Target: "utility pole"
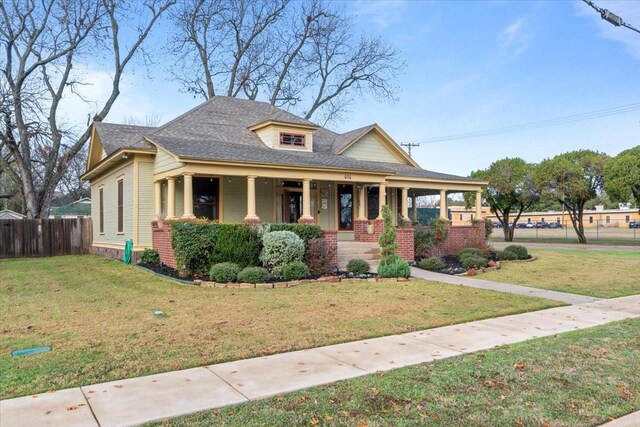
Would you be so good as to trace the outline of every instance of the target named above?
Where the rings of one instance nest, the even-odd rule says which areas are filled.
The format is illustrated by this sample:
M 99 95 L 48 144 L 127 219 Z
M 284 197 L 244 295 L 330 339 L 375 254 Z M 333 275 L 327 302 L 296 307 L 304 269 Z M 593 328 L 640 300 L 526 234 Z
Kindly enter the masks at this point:
M 401 143 L 400 145 L 408 148 L 408 153 L 411 158 L 412 155 L 412 147 L 416 147 L 420 146 L 420 143 Z
M 640 31 L 634 27 L 624 22 L 624 20 L 619 16 L 606 9 L 601 8 L 596 5 L 590 0 L 581 0 L 595 10 L 600 14 L 602 19 L 605 20 L 615 26 L 622 26 L 632 30 L 633 31 L 640 33 Z

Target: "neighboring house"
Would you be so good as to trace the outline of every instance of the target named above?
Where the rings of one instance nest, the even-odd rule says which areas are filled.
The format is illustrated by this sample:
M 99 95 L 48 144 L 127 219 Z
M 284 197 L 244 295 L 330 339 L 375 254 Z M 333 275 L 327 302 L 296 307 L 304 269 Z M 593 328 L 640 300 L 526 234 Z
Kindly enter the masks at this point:
M 452 225 L 461 225 L 470 223 L 474 219 L 478 218 L 478 215 L 476 209 L 468 209 L 464 206 L 449 206 L 450 216 L 450 220 L 452 221 Z M 482 206 L 481 211 L 480 217 L 483 218 L 491 215 L 490 208 L 486 206 Z
M 56 207 L 51 207 L 50 212 L 49 218 L 76 218 L 87 217 L 91 216 L 91 198 L 85 197 L 65 205 L 60 206 Z
M 19 220 L 24 219 L 27 217 L 26 216 L 17 212 L 7 209 L 2 209 L 4 210 L 0 210 L 0 220 Z
M 630 221 L 640 221 L 640 214 L 637 209 L 627 207 L 620 209 L 605 209 L 600 206 L 596 206 L 596 209 L 585 209 L 583 213 L 583 224 L 585 228 L 606 227 L 613 227 L 628 228 Z M 518 221 L 520 223 L 535 223 L 539 222 L 558 223 L 572 227 L 571 219 L 566 211 L 548 211 L 546 212 L 527 212 L 523 213 Z M 486 216 L 496 223 L 497 219 L 493 213 Z
M 93 126 L 87 168 L 82 178 L 91 182 L 91 192 L 94 246 L 118 257 L 127 239 L 132 239 L 135 252 L 152 245 L 152 220 L 161 219 L 202 217 L 225 222 L 295 222 L 319 224 L 323 229 L 338 230 L 339 240 L 359 240 L 362 233 L 372 232 L 367 225 L 380 217 L 380 205 L 390 204 L 395 216 L 408 217 L 409 199 L 427 195 L 443 195 L 442 213 L 446 216 L 446 193 L 476 192 L 479 213 L 482 181 L 424 170 L 377 124 L 339 134 L 265 103 L 225 97 L 215 97 L 158 128 L 95 122 Z

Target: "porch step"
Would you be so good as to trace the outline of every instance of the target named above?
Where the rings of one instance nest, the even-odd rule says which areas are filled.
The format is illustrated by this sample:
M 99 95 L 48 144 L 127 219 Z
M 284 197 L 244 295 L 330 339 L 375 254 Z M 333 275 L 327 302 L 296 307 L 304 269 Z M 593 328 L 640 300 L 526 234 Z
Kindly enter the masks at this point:
M 341 269 L 345 269 L 348 262 L 353 259 L 361 259 L 367 261 L 371 267 L 371 271 L 376 271 L 380 258 L 380 248 L 378 242 L 338 241 L 338 264 Z

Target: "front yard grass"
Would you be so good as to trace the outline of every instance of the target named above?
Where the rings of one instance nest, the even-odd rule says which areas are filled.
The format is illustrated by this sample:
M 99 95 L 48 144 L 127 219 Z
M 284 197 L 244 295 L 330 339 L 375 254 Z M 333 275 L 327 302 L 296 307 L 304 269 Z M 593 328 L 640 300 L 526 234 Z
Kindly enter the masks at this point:
M 525 342 L 477 353 L 459 356 L 430 363 L 367 376 L 260 401 L 164 421 L 161 426 L 236 426 L 259 425 L 289 426 L 300 425 L 337 426 L 536 426 L 595 426 L 640 409 L 640 376 L 637 372 L 637 362 L 640 358 L 640 318 L 594 328 Z
M 529 252 L 538 259 L 532 262 L 505 262 L 500 270 L 483 274 L 478 278 L 506 283 L 524 285 L 539 288 L 604 298 L 610 298 L 640 294 L 640 251 L 594 251 L 561 249 L 557 250 L 541 249 L 534 249 Z
M 114 260 L 87 255 L 34 259 L 0 260 L 0 322 L 2 326 L 0 345 L 0 398 L 14 397 L 52 390 L 239 359 L 416 330 L 557 306 L 557 302 L 424 281 L 346 284 L 326 283 L 310 284 L 288 289 L 256 289 L 204 288 L 176 283 Z M 23 357 L 10 357 L 10 351 L 43 345 L 53 345 L 53 352 Z M 155 318 L 151 309 L 161 309 L 166 315 L 165 319 Z

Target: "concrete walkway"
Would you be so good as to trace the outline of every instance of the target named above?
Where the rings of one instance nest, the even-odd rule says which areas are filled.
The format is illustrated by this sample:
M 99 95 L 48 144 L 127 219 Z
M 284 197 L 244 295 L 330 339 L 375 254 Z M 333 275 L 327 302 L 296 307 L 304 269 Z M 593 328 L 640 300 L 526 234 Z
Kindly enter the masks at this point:
M 0 418 L 3 427 L 26 426 L 126 426 L 237 404 L 382 371 L 399 368 L 527 340 L 590 327 L 628 318 L 640 317 L 640 295 L 556 308 L 466 323 L 404 334 L 280 354 L 136 378 L 128 379 L 0 401 Z
M 411 276 L 427 280 L 482 289 L 521 295 L 549 299 L 562 302 L 568 304 L 581 304 L 599 301 L 602 299 L 597 298 L 568 293 L 510 284 L 490 281 L 462 276 L 456 276 L 433 272 L 413 267 L 412 266 Z

